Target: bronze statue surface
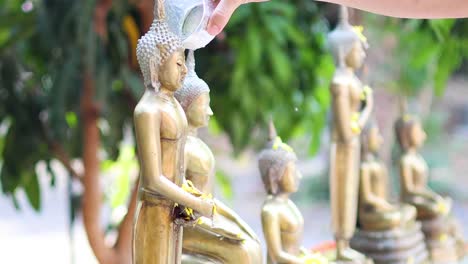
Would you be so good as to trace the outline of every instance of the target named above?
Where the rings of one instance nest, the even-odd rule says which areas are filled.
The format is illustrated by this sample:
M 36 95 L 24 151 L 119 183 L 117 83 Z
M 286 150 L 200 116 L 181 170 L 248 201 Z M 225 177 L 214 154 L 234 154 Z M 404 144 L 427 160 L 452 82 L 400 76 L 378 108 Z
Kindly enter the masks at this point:
M 215 208 L 213 202 L 208 199 L 199 198 L 185 191 L 181 186 L 184 181 L 184 149 L 187 133 L 187 121 L 181 107 L 173 95 L 176 90 L 180 88 L 186 73 L 184 54 L 180 47 L 180 42 L 176 36 L 169 31 L 164 18 L 164 10 L 160 2 L 156 6 L 156 17 L 150 29 L 139 41 L 137 51 L 137 56 L 143 75 L 146 89 L 135 109 L 134 116 L 135 130 L 139 155 L 140 171 L 139 201 L 135 220 L 133 246 L 133 261 L 137 264 L 159 263 L 163 264 L 180 262 L 182 247 L 182 226 L 175 223 L 177 217 L 174 210 L 176 205 L 194 210 L 202 215 L 211 217 Z
M 428 183 L 428 166 L 424 159 L 419 153 L 419 149 L 424 143 L 426 136 L 421 122 L 416 116 L 405 114 L 396 121 L 395 129 L 398 143 L 402 153 L 399 160 L 400 173 L 401 197 L 402 202 L 408 203 L 416 207 L 417 211 L 417 219 L 422 222 L 422 229 L 426 237 L 426 241 L 433 261 L 455 261 L 462 257 L 466 254 L 462 233 L 458 224 L 453 217 L 450 216 L 452 202 L 450 198 L 443 197 L 429 188 Z
M 291 147 L 282 142 L 277 135 L 272 122 L 271 121 L 269 140 L 265 149 L 260 153 L 259 160 L 259 169 L 268 195 L 263 205 L 261 215 L 263 231 L 267 246 L 268 256 L 267 264 L 286 263 L 327 263 L 326 259 L 319 255 L 313 255 L 301 246 L 304 224 L 304 220 L 302 215 L 296 206 L 289 198 L 290 194 L 294 193 L 298 190 L 299 182 L 302 177 L 301 173 L 296 169 L 296 156 Z
M 378 152 L 383 141 L 382 137 L 376 124 L 370 121 L 363 130 L 361 134 L 361 159 L 359 193 L 359 211 L 358 218 L 359 228 L 355 233 L 351 241 L 351 246 L 373 259 L 375 264 L 398 263 L 426 263 L 428 259 L 428 253 L 426 249 L 423 233 L 421 231 L 421 225 L 415 221 L 416 215 L 416 208 L 410 205 L 390 203 L 387 193 L 389 188 L 389 184 L 386 166 L 379 158 Z
M 388 173 L 385 164 L 378 158 L 378 152 L 383 141 L 378 128 L 375 124 L 370 124 L 363 132 L 361 136 L 362 146 L 361 158 L 360 179 L 359 220 L 360 228 L 364 230 L 388 230 L 399 227 L 403 228 L 407 227 L 415 222 L 416 214 L 416 209 L 412 206 L 405 204 L 391 204 L 388 200 L 388 190 L 389 186 Z
M 263 263 L 261 246 L 257 237 L 253 231 L 235 212 L 222 202 L 215 199 L 216 211 L 212 219 L 201 217 L 196 225 L 184 228 L 182 263 L 241 263 L 250 264 Z M 210 107 L 209 89 L 207 84 L 195 74 L 195 63 L 192 50 L 187 59 L 188 74 L 181 89 L 177 91 L 175 95 L 185 112 L 189 125 L 187 141 L 185 147 L 185 174 L 188 181 L 192 182 L 195 187 L 205 193 L 213 193 L 212 185 L 215 175 L 215 159 L 210 149 L 197 135 L 197 130 L 201 127 L 206 127 L 210 117 L 213 113 Z
M 349 241 L 354 233 L 357 214 L 360 150 L 360 142 L 359 138 L 360 132 L 367 122 L 373 106 L 373 100 L 369 89 L 365 89 L 353 72 L 362 66 L 365 55 L 364 49 L 367 45 L 361 33 L 350 25 L 347 20 L 347 12 L 346 7 L 341 7 L 341 15 L 339 24 L 328 36 L 329 44 L 337 66 L 330 88 L 332 99 L 332 138 L 330 154 L 330 183 L 332 218 L 332 227 L 337 246 L 336 261 L 353 261 L 361 262 L 365 261 L 365 256 L 349 247 Z

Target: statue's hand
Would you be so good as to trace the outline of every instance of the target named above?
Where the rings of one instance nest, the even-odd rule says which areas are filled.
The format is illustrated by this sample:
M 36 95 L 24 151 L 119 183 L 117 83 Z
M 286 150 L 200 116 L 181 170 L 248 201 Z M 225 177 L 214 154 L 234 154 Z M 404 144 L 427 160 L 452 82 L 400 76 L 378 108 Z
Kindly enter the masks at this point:
M 213 200 L 214 199 L 206 199 L 200 198 L 201 206 L 200 204 L 200 209 L 199 213 L 204 216 L 210 218 L 211 218 L 214 216 L 216 212 L 216 208 L 215 203 Z
M 231 228 L 233 227 L 228 225 L 223 224 L 224 222 L 221 218 L 220 216 L 215 214 L 213 218 L 212 225 L 212 231 L 221 237 L 237 241 L 241 241 L 245 240 L 245 239 L 239 229 L 235 228 Z

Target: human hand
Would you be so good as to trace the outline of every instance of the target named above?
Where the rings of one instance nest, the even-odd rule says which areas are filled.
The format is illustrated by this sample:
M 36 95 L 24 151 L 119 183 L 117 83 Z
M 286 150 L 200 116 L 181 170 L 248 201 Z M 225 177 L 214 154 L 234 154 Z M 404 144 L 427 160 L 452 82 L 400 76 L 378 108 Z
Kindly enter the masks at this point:
M 233 13 L 240 5 L 245 4 L 251 2 L 263 2 L 269 0 L 219 0 L 213 13 L 209 21 L 207 28 L 208 33 L 214 36 L 220 33 L 224 28 L 228 22 Z

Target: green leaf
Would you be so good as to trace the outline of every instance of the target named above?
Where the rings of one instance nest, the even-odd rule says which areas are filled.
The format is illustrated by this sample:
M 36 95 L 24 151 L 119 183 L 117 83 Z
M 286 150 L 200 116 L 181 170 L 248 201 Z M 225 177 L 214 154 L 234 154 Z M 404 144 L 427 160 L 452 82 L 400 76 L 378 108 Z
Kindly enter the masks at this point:
M 26 173 L 21 176 L 22 180 L 22 184 L 26 193 L 29 202 L 33 208 L 38 212 L 41 208 L 41 203 L 40 188 L 38 180 L 38 176 L 34 174 L 28 174 Z

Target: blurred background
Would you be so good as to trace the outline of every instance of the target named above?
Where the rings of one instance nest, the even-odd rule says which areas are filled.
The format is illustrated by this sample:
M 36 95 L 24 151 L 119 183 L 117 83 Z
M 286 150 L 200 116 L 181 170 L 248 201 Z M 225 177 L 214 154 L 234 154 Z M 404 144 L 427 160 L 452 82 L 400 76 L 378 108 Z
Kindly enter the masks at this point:
M 95 256 L 120 255 L 122 263 L 129 263 L 132 215 L 127 213 L 138 172 L 138 166 L 133 136 L 132 111 L 144 89 L 135 56 L 136 40 L 148 29 L 152 19 L 153 0 L 3 0 L 0 6 L 0 211 L 0 262 L 8 264 L 37 263 L 98 263 Z M 215 115 L 200 135 L 214 151 L 217 160 L 216 195 L 231 205 L 261 236 L 260 210 L 265 194 L 256 163 L 256 155 L 266 140 L 267 119 L 273 116 L 279 134 L 294 147 L 300 158 L 299 166 L 304 176 L 300 191 L 293 197 L 306 219 L 304 246 L 310 247 L 332 239 L 328 201 L 328 123 L 330 96 L 328 90 L 334 67 L 326 46 L 326 33 L 336 25 L 338 6 L 306 0 L 289 0 L 245 5 L 236 11 L 227 28 L 211 44 L 196 53 L 198 74 L 211 86 L 211 102 Z M 384 135 L 385 143 L 381 155 L 391 171 L 392 193 L 397 198 L 398 175 L 395 167 L 397 151 L 394 144 L 393 123 L 399 114 L 398 102 L 403 98 L 408 101 L 410 110 L 422 118 L 429 137 L 422 151 L 430 167 L 430 184 L 439 193 L 452 196 L 455 201 L 454 214 L 464 225 L 468 224 L 468 59 L 468 19 L 448 20 L 415 20 L 388 18 L 353 10 L 350 15 L 353 24 L 362 25 L 370 45 L 366 65 L 358 75 L 374 89 L 376 101 L 375 117 Z M 82 198 L 92 200 L 91 206 L 82 208 Z

